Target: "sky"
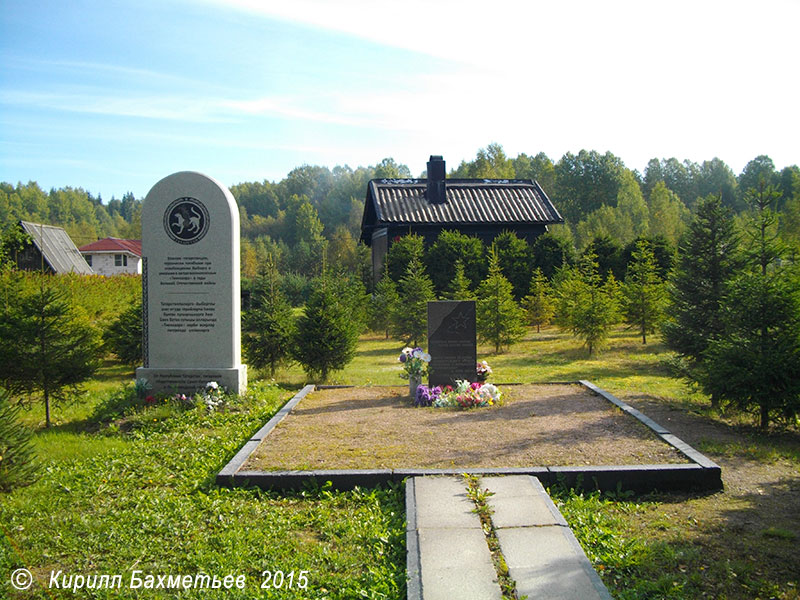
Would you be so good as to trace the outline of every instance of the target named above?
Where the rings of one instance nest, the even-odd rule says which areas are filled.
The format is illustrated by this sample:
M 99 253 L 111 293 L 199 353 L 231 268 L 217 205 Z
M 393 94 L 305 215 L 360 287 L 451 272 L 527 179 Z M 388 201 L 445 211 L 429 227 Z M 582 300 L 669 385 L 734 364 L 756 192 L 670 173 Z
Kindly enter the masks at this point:
M 131 192 L 141 199 L 159 179 L 179 170 L 201 171 L 230 186 L 245 181 L 278 181 L 302 164 L 368 166 L 390 156 L 420 177 L 430 154 L 443 155 L 450 170 L 491 143 L 500 143 L 509 157 L 544 152 L 553 160 L 584 149 L 615 153 L 629 168 L 643 171 L 649 159 L 674 157 L 699 162 L 719 157 L 738 174 L 756 155 L 770 155 L 777 168 L 800 163 L 799 0 L 549 1 L 389 0 L 0 0 L 0 182 L 37 181 L 43 188 L 79 186 L 106 200 Z

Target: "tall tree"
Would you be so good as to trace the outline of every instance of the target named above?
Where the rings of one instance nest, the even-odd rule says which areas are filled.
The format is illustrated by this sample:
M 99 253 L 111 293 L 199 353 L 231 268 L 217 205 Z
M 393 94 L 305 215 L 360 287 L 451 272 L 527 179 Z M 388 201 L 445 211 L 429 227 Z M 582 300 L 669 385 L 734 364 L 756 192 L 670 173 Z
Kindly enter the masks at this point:
M 567 152 L 555 166 L 556 183 L 557 187 L 554 197 L 562 211 L 562 215 L 571 223 L 577 223 L 585 216 L 606 204 L 615 205 L 619 190 L 621 174 L 624 168 L 622 161 L 608 151 L 604 156 L 595 151 L 581 150 L 577 155 Z
M 760 155 L 747 163 L 738 178 L 739 192 L 744 205 L 747 206 L 747 195 L 761 186 L 773 186 L 779 184 L 779 176 L 775 169 L 774 163 L 770 157 L 766 155 Z
M 384 158 L 375 166 L 374 177 L 380 179 L 388 179 L 409 178 L 411 177 L 411 173 L 407 165 L 399 164 L 392 158 Z
M 501 145 L 497 143 L 491 143 L 485 148 L 480 148 L 475 159 L 473 162 L 462 162 L 457 169 L 451 172 L 450 176 L 456 178 L 472 178 L 505 179 L 514 178 L 514 164 L 506 155 Z
M 663 181 L 658 181 L 650 192 L 648 205 L 649 215 L 649 228 L 651 236 L 662 236 L 668 240 L 676 247 L 691 217 L 691 213 L 677 195 L 667 187 Z
M 622 251 L 623 249 L 617 240 L 609 236 L 605 235 L 594 238 L 591 242 L 585 249 L 583 253 L 583 257 L 592 256 L 598 267 L 598 272 L 603 279 L 607 276 L 610 271 L 617 279 L 621 279 L 624 275 L 624 269 Z
M 677 266 L 670 283 L 669 292 L 670 302 L 667 319 L 661 328 L 665 342 L 685 363 L 684 376 L 693 381 L 700 381 L 703 375 L 705 354 L 710 340 L 721 337 L 725 329 L 722 317 L 722 308 L 727 286 L 739 268 L 738 242 L 730 209 L 723 206 L 720 195 L 710 195 L 698 201 L 694 218 L 679 249 Z M 718 397 L 712 394 L 712 405 L 718 405 Z
M 514 299 L 512 285 L 502 273 L 496 249 L 493 245 L 489 253 L 489 269 L 487 277 L 479 286 L 477 292 L 476 320 L 477 334 L 481 339 L 494 345 L 496 354 L 520 339 L 524 333 L 524 313 Z
M 744 207 L 738 198 L 736 177 L 730 167 L 717 157 L 709 161 L 704 161 L 700 167 L 697 179 L 697 196 L 704 197 L 712 194 L 721 196 L 722 203 L 736 212 Z
M 316 210 L 309 202 L 305 201 L 298 207 L 295 219 L 294 232 L 295 245 L 293 247 L 293 266 L 299 273 L 318 275 L 322 273 L 328 242 L 323 234 L 323 227 Z
M 666 296 L 663 282 L 658 276 L 653 252 L 645 240 L 640 240 L 632 254 L 632 260 L 628 265 L 625 281 L 622 287 L 623 297 L 623 312 L 627 323 L 631 326 L 637 328 L 642 338 L 642 343 L 647 344 L 647 334 L 654 332 L 663 318 Z

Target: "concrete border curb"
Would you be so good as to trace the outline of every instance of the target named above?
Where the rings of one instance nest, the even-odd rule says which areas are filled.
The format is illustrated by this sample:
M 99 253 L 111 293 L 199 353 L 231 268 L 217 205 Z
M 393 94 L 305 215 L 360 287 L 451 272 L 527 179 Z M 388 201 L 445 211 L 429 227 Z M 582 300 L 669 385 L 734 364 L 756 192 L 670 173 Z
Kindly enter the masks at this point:
M 482 476 L 499 475 L 530 475 L 538 478 L 544 486 L 559 484 L 588 491 L 615 491 L 619 489 L 639 493 L 657 491 L 722 490 L 721 467 L 645 415 L 588 381 L 581 380 L 576 382 L 560 382 L 580 385 L 610 402 L 648 427 L 660 438 L 686 456 L 691 462 L 687 464 L 651 464 L 639 465 L 527 467 L 456 469 L 373 469 L 351 470 L 275 471 L 239 471 L 260 443 L 291 411 L 305 396 L 317 387 L 312 384 L 306 385 L 294 396 L 257 432 L 244 445 L 216 476 L 216 483 L 221 486 L 234 487 L 255 487 L 280 491 L 298 490 L 309 484 L 321 485 L 330 481 L 333 489 L 345 491 L 358 487 L 372 487 L 383 484 L 398 483 L 410 477 L 430 475 L 458 475 L 466 473 Z M 351 386 L 317 386 L 321 389 L 355 387 Z

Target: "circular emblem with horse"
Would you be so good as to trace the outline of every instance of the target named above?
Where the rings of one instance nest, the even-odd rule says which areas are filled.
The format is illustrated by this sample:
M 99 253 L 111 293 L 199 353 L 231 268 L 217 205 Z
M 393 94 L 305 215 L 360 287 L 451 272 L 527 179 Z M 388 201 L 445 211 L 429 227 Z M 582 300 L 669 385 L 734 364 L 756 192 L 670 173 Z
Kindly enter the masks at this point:
M 209 227 L 209 217 L 208 210 L 199 200 L 189 197 L 183 197 L 175 200 L 169 205 L 164 215 L 164 228 L 171 239 L 180 244 L 194 244 L 203 238 Z

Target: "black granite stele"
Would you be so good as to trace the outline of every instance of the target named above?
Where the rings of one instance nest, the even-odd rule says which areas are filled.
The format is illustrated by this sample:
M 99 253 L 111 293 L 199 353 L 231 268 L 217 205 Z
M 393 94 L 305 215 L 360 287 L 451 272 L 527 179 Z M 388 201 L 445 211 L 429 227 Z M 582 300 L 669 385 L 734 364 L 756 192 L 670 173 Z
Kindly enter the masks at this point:
M 475 301 L 441 301 L 437 302 L 428 302 L 428 352 L 431 356 L 429 367 L 429 385 L 453 385 L 457 379 L 473 382 L 477 380 L 476 364 L 477 360 L 476 325 L 476 314 Z

